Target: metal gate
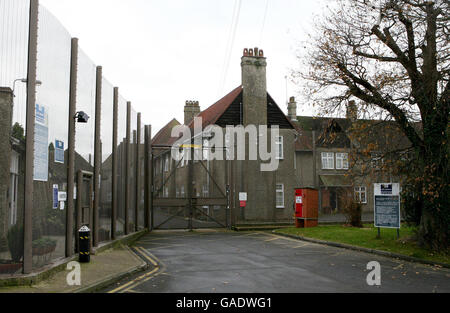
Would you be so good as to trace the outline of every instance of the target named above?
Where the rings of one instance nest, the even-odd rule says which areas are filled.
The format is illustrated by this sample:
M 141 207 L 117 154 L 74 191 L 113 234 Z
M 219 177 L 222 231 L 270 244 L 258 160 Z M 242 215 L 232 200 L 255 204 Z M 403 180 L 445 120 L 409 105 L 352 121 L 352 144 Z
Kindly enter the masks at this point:
M 151 229 L 187 229 L 191 230 L 205 228 L 229 228 L 231 224 L 230 195 L 231 188 L 229 171 L 230 167 L 230 161 L 207 161 L 201 160 L 195 161 L 192 157 L 188 158 L 184 156 L 178 161 L 173 160 L 171 156 L 172 146 L 155 145 L 151 148 L 152 171 L 151 196 L 152 202 L 150 206 L 151 215 L 150 219 Z M 192 144 L 186 149 L 190 150 L 190 157 L 204 148 Z

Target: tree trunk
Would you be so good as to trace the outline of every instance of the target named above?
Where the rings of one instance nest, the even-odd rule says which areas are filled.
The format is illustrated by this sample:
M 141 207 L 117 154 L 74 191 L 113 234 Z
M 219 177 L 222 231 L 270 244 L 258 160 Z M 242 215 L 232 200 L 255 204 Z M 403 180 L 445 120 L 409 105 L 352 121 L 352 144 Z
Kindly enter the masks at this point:
M 441 252 L 449 250 L 450 242 L 450 210 L 449 195 L 448 172 L 448 160 L 445 151 L 442 150 L 442 137 L 437 138 L 435 137 L 428 141 L 423 153 L 423 182 L 422 195 L 424 200 L 423 204 L 421 221 L 419 231 L 419 241 L 421 245 Z

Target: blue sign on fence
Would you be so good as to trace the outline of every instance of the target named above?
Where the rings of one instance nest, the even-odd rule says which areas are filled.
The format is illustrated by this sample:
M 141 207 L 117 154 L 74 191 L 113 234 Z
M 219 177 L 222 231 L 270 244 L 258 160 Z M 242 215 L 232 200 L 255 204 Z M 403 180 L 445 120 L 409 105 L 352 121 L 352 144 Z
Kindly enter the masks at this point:
M 59 163 L 64 164 L 64 142 L 62 141 L 56 140 L 55 143 L 55 163 Z

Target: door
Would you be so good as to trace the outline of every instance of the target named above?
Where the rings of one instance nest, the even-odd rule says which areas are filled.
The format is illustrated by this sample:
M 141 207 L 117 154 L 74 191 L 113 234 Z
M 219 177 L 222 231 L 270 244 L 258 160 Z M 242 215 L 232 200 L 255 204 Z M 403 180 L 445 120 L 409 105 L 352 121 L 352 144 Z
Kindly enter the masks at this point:
M 92 227 L 93 223 L 93 173 L 84 171 L 78 171 L 77 176 L 77 185 L 76 208 L 76 212 L 75 237 L 76 241 L 75 242 L 76 252 L 78 252 L 78 230 L 83 226 L 87 226 L 91 231 L 91 235 L 93 231 Z M 92 246 L 92 234 L 90 240 L 91 242 L 91 248 Z

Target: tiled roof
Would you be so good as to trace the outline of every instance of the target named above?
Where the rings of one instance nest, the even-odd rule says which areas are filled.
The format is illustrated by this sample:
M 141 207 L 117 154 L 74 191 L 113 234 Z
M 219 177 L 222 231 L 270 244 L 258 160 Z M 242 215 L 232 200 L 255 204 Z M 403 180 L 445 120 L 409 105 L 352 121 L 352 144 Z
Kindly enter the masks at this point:
M 172 129 L 176 126 L 182 125 L 175 119 L 171 121 L 165 126 L 153 137 L 152 141 L 152 145 L 170 145 L 173 140 L 172 136 L 171 138 Z
M 295 121 L 291 121 L 291 122 L 295 128 L 296 132 L 299 134 L 296 141 L 295 142 L 295 150 L 298 151 L 313 151 L 313 140 L 312 131 L 306 130 L 304 130 L 301 128 L 299 123 Z
M 232 91 L 217 102 L 205 110 L 200 113 L 197 117 L 202 117 L 202 129 L 204 129 L 210 125 L 214 125 L 217 121 L 225 112 L 230 106 L 233 102 L 240 94 L 242 91 L 242 86 L 239 86 Z M 193 128 L 194 124 L 194 120 L 189 125 L 188 124 L 189 128 Z
M 411 145 L 409 141 L 395 121 L 371 120 L 359 119 L 353 123 L 350 119 L 343 118 L 319 117 L 299 116 L 296 125 L 297 131 L 301 133 L 301 137 L 313 131 L 317 131 L 317 139 L 316 143 L 320 146 L 330 146 L 334 145 L 343 146 L 348 146 L 349 142 L 349 134 L 356 134 L 354 130 L 359 130 L 362 134 L 358 136 L 359 146 L 366 146 L 371 143 L 381 147 L 388 145 L 394 145 L 399 148 L 405 148 Z M 333 139 L 333 143 L 327 142 L 326 137 L 330 136 L 330 132 L 338 131 L 338 136 Z M 309 141 L 307 137 L 303 139 Z M 295 144 L 301 146 L 301 144 L 297 143 Z

